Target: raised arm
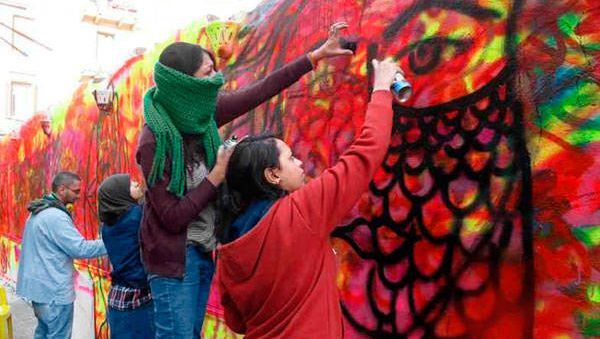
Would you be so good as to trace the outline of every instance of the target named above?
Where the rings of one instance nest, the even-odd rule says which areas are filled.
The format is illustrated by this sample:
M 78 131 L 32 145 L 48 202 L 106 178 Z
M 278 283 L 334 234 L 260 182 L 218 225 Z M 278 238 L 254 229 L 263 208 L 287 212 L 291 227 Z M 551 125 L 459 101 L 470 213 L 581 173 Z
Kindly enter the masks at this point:
M 345 55 L 352 55 L 352 51 L 347 49 L 342 49 L 339 43 L 338 35 L 338 31 L 347 27 L 346 23 L 336 23 L 331 26 L 329 38 L 317 49 L 299 57 L 293 61 L 274 71 L 262 79 L 253 83 L 248 86 L 238 90 L 220 93 L 217 100 L 216 120 L 219 127 L 246 113 L 279 93 L 300 79 L 300 77 L 312 70 L 317 63 L 322 59 Z
M 266 77 L 238 90 L 221 92 L 217 98 L 216 120 L 219 127 L 231 121 L 241 115 L 255 108 L 259 105 L 276 95 L 297 81 L 303 75 L 312 70 L 312 65 L 307 56 L 303 55 L 271 73 Z
M 292 193 L 290 197 L 307 223 L 308 227 L 325 237 L 329 234 L 355 204 L 360 197 L 367 189 L 370 181 L 386 155 L 391 136 L 392 122 L 392 96 L 389 91 L 389 87 L 398 68 L 392 61 L 385 61 L 380 64 L 374 62 L 375 75 L 374 90 L 365 117 L 365 121 L 358 137 L 333 167 L 326 170 L 318 177 L 300 189 Z

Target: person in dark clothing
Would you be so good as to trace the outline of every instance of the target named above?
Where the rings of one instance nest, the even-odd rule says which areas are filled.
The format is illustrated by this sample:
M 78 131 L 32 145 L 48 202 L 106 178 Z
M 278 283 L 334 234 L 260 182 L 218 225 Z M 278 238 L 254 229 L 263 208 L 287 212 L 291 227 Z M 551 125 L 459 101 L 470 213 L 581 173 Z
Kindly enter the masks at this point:
M 142 207 L 139 203 L 143 197 L 143 191 L 139 184 L 131 179 L 129 174 L 115 174 L 105 179 L 98 188 L 98 212 L 101 225 L 102 239 L 106 248 L 112 268 L 111 276 L 112 282 L 108 299 L 108 318 L 111 339 L 144 338 L 154 338 L 154 313 L 152 299 L 146 273 L 141 261 L 139 247 L 139 230 L 142 217 Z
M 214 269 L 211 253 L 216 247 L 217 217 L 215 202 L 218 187 L 224 180 L 227 164 L 233 148 L 226 150 L 221 147 L 218 127 L 253 109 L 294 83 L 303 75 L 311 70 L 320 59 L 344 55 L 352 55 L 352 50 L 341 49 L 336 31 L 347 26 L 345 22 L 332 25 L 330 38 L 320 47 L 300 57 L 245 88 L 230 92 L 221 91 L 223 75 L 217 72 L 213 55 L 197 45 L 179 42 L 169 45 L 161 54 L 154 70 L 155 86 L 146 93 L 144 99 L 144 115 L 146 123 L 141 133 L 136 156 L 148 185 L 141 229 L 142 260 L 147 270 L 155 307 L 156 337 L 161 338 L 198 338 L 200 334 Z

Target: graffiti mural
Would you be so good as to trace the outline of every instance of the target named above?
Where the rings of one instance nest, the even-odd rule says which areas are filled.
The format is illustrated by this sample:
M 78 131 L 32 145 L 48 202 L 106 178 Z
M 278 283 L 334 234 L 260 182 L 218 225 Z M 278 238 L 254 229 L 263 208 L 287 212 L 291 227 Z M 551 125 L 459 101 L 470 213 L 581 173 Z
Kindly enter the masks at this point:
M 358 54 L 349 62 L 340 61 L 322 66 L 307 80 L 253 115 L 238 121 L 238 131 L 280 130 L 313 175 L 332 164 L 356 134 L 368 97 L 369 59 L 395 56 L 413 85 L 413 98 L 402 105 L 395 105 L 394 135 L 386 160 L 348 221 L 334 232 L 341 273 L 338 281 L 350 337 L 503 337 L 508 333 L 517 337 L 598 335 L 598 300 L 591 291 L 598 290 L 598 170 L 593 167 L 597 158 L 598 80 L 598 33 L 593 29 L 599 9 L 584 1 L 309 1 L 265 2 L 253 18 L 266 23 L 253 30 L 232 68 L 235 78 L 264 74 L 323 40 L 327 25 L 340 18 L 352 24 L 349 34 L 360 36 Z
M 15 135 L 0 142 L 0 189 L 7 202 L 0 207 L 0 234 L 18 244 L 24 223 L 26 202 L 40 195 L 57 169 L 73 169 L 82 175 L 86 194 L 75 206 L 76 223 L 87 238 L 98 237 L 95 194 L 98 183 L 112 173 L 125 171 L 141 176 L 133 157 L 141 122 L 142 95 L 152 84 L 152 67 L 163 47 L 175 40 L 199 43 L 216 51 L 230 90 L 245 86 L 322 43 L 332 22 L 342 20 L 351 24 L 346 34 L 359 38 L 355 57 L 324 62 L 279 96 L 220 130 L 223 135 L 254 133 L 271 130 L 291 144 L 310 176 L 316 176 L 345 150 L 362 124 L 369 96 L 370 58 L 395 57 L 414 88 L 410 101 L 394 105 L 393 135 L 386 159 L 360 202 L 331 238 L 339 260 L 339 286 L 348 338 L 456 337 L 499 338 L 591 337 L 600 335 L 600 134 L 598 124 L 600 109 L 600 7 L 590 0 L 476 0 L 454 1 L 424 0 L 332 0 L 266 0 L 239 22 L 194 23 L 145 55 L 128 60 L 110 80 L 118 95 L 112 112 L 99 112 L 91 96 L 92 84 L 84 85 L 53 116 L 48 137 L 40 127 L 43 117 L 34 117 Z M 80 263 L 94 283 L 95 336 L 106 337 L 105 306 L 109 267 L 105 259 Z M 205 323 L 205 337 L 220 338 L 235 336 L 224 325 L 217 297 L 213 290 Z M 19 262 L 14 255 L 2 259 L 4 276 Z M 3 243 L 2 256 L 13 248 Z
M 4 138 L 0 144 L 0 190 L 7 203 L 0 206 L 0 278 L 14 285 L 18 266 L 18 251 L 25 221 L 28 216 L 26 208 L 28 202 L 40 196 L 49 188 L 52 177 L 58 170 L 72 170 L 82 177 L 82 192 L 80 200 L 72 206 L 75 223 L 84 237 L 94 240 L 100 236 L 97 215 L 97 188 L 104 178 L 118 172 L 128 172 L 141 181 L 142 177 L 134 158 L 139 131 L 143 123 L 141 111 L 143 93 L 153 85 L 152 70 L 159 54 L 165 46 L 174 41 L 181 40 L 202 44 L 216 50 L 232 39 L 239 25 L 232 22 L 199 22 L 191 25 L 147 54 L 129 59 L 103 86 L 114 87 L 115 93 L 113 109 L 99 112 L 92 95 L 93 90 L 101 88 L 98 84 L 89 83 L 83 84 L 77 89 L 71 98 L 52 112 L 49 126 L 45 116 L 36 116 L 29 121 L 16 133 Z M 107 258 L 75 261 L 78 272 L 76 282 L 78 297 L 75 318 L 94 313 L 93 328 L 79 328 L 79 333 L 95 333 L 96 338 L 108 338 L 109 332 L 106 316 L 106 306 L 110 280 L 109 273 L 110 267 Z M 220 338 L 233 336 L 223 323 L 217 298 L 207 315 L 205 332 Z M 86 305 L 94 305 L 88 313 L 82 311 Z

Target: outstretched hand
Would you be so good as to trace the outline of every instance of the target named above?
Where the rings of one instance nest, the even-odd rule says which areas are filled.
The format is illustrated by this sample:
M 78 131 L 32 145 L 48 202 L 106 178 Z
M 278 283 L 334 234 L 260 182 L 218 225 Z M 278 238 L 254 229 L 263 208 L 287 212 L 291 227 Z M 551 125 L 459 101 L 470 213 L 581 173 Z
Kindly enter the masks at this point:
M 322 59 L 327 58 L 346 55 L 351 55 L 353 54 L 352 50 L 342 48 L 340 44 L 339 37 L 339 30 L 348 28 L 348 24 L 344 22 L 336 22 L 330 27 L 329 32 L 329 36 L 326 42 L 315 50 L 311 52 L 312 58 L 317 62 Z

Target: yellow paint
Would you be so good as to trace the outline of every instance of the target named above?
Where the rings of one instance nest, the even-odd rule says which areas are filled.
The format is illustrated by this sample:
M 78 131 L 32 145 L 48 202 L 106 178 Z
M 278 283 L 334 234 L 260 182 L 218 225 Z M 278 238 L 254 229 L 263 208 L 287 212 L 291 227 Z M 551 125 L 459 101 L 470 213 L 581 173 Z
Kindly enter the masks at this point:
M 540 166 L 543 163 L 548 159 L 550 159 L 556 154 L 564 150 L 562 147 L 555 143 L 546 139 L 540 139 L 540 135 L 537 135 L 535 140 L 530 140 L 529 148 L 535 155 L 532 156 L 533 164 L 534 167 Z
M 495 36 L 491 42 L 484 48 L 482 56 L 486 62 L 491 63 L 500 59 L 504 57 L 505 40 L 505 36 Z
M 463 26 L 458 27 L 448 34 L 448 38 L 451 39 L 460 40 L 458 39 L 463 39 L 466 37 L 470 37 L 474 36 L 474 27 L 468 24 Z
M 480 218 L 476 215 L 472 215 L 464 219 L 463 223 L 462 234 L 467 236 L 472 235 L 481 235 L 489 231 L 491 227 L 491 223 L 485 221 L 484 219 Z
M 360 74 L 364 76 L 367 74 L 367 63 L 362 63 L 361 67 L 360 68 Z
M 315 99 L 315 106 L 322 108 L 326 110 L 329 110 L 330 105 L 330 101 L 328 100 L 321 99 L 317 99 L 316 101 Z
M 489 8 L 495 10 L 500 13 L 501 16 L 500 19 L 503 20 L 507 17 L 509 5 L 507 0 L 481 0 L 477 2 L 484 7 Z
M 126 140 L 131 141 L 136 140 L 136 139 L 138 135 L 138 130 L 134 129 L 127 129 L 125 133 Z
M 19 146 L 18 153 L 17 158 L 18 156 L 18 162 L 23 162 L 25 158 L 25 152 L 23 144 L 21 143 Z
M 468 93 L 471 93 L 475 91 L 474 87 L 473 74 L 474 73 L 469 73 L 463 78 L 464 80 L 465 86 Z
M 425 23 L 426 30 L 425 31 L 423 35 L 425 39 L 426 38 L 432 37 L 437 35 L 436 33 L 439 31 L 440 27 L 440 23 L 441 19 L 439 18 L 432 18 L 428 13 L 424 12 L 419 16 L 420 20 Z

